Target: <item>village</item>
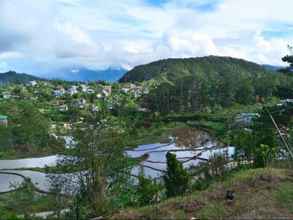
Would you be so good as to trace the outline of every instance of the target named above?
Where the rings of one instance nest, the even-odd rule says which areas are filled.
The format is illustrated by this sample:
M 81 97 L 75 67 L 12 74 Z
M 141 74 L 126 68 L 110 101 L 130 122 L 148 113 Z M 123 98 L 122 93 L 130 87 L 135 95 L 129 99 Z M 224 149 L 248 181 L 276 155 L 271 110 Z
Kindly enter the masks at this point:
M 29 83 L 23 84 L 16 84 L 6 85 L 0 88 L 0 99 L 2 103 L 7 102 L 16 102 L 21 100 L 31 103 L 38 103 L 36 106 L 39 113 L 44 115 L 51 120 L 49 120 L 49 135 L 57 140 L 62 140 L 61 143 L 64 143 L 66 149 L 73 147 L 75 143 L 71 134 L 73 129 L 77 127 L 86 127 L 87 125 L 84 119 L 89 114 L 97 115 L 105 111 L 110 112 L 118 111 L 124 107 L 130 108 L 134 111 L 141 112 L 146 112 L 149 110 L 138 105 L 138 100 L 144 95 L 149 94 L 150 86 L 146 84 L 142 85 L 129 83 L 119 84 L 112 84 L 101 82 L 82 83 L 78 82 L 72 83 L 60 81 L 30 81 Z M 8 126 L 10 120 L 8 115 L 1 115 L 0 111 L 0 125 L 6 127 Z

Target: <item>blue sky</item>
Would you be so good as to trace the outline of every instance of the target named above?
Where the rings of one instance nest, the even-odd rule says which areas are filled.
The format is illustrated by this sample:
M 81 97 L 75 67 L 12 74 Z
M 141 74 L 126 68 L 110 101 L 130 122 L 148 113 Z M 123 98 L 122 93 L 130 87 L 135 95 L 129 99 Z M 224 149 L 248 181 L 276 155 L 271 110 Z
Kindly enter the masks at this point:
M 122 0 L 116 1 L 94 0 L 28 0 L 24 1 L 14 0 L 0 0 L 0 73 L 11 69 L 21 72 L 27 72 L 41 75 L 53 73 L 60 68 L 83 67 L 94 69 L 102 69 L 111 66 L 121 66 L 128 69 L 138 65 L 161 59 L 172 57 L 193 57 L 211 55 L 231 56 L 246 59 L 257 62 L 278 65 L 282 64 L 281 57 L 288 53 L 287 45 L 293 43 L 293 15 L 291 11 L 293 4 L 293 0 L 284 0 L 280 1 L 272 0 Z

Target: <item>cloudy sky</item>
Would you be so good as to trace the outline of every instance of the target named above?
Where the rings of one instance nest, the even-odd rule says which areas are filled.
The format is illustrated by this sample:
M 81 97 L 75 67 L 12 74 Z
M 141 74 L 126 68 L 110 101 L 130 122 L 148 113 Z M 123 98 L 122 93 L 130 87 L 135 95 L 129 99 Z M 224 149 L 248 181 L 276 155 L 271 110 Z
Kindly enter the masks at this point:
M 48 74 L 59 68 L 80 67 L 85 67 L 97 69 L 120 66 L 127 68 L 159 59 L 171 57 L 189 57 L 209 55 L 217 55 L 238 57 L 261 63 L 280 65 L 282 56 L 287 53 L 287 45 L 293 42 L 293 0 L 287 0 L 0 0 L 0 73 L 11 69 L 13 70 L 37 74 Z

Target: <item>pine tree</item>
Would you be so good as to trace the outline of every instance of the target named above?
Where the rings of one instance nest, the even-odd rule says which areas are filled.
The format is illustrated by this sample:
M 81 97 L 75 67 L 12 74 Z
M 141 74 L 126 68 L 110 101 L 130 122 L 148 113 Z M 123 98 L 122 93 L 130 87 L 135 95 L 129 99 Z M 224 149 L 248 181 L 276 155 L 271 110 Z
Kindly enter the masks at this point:
M 281 61 L 285 62 L 289 64 L 289 67 L 281 69 L 281 72 L 288 74 L 290 74 L 292 72 L 293 64 L 293 54 L 292 56 L 293 47 L 289 45 L 288 44 L 288 48 L 291 53 L 290 55 L 287 55 L 281 59 L 283 60 Z
M 166 190 L 167 197 L 172 197 L 184 194 L 188 188 L 190 177 L 186 170 L 184 169 L 182 164 L 176 159 L 176 155 L 172 154 L 173 153 L 168 152 L 166 156 L 167 160 L 167 172 L 164 177 L 164 179 Z

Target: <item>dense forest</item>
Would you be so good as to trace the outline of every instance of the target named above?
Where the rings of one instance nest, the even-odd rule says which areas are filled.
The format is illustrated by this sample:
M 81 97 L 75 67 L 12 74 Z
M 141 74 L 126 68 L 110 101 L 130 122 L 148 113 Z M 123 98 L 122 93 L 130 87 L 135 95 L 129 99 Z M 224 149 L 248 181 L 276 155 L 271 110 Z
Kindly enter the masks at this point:
M 208 56 L 210 57 L 182 59 L 171 59 L 163 60 L 137 67 L 127 73 L 120 81 L 123 82 L 139 82 L 147 80 L 152 80 L 156 81 L 158 85 L 151 90 L 151 94 L 146 97 L 143 101 L 145 106 L 154 111 L 165 113 L 176 112 L 186 112 L 207 111 L 211 108 L 218 107 L 230 107 L 233 103 L 246 104 L 252 104 L 257 101 L 272 97 L 272 95 L 290 91 L 293 80 L 280 73 L 268 70 L 262 66 L 248 61 L 227 57 Z

